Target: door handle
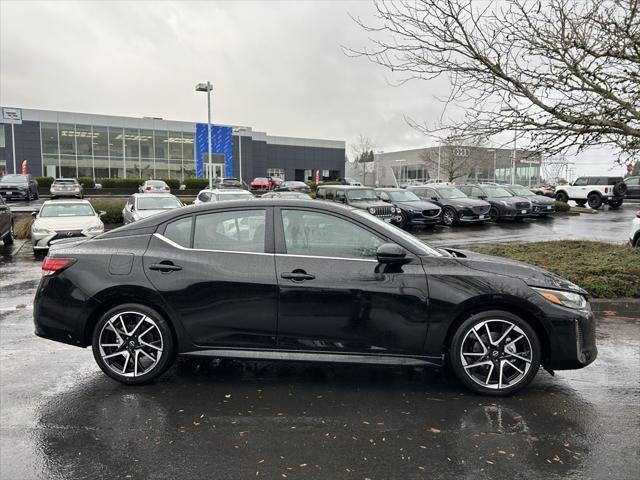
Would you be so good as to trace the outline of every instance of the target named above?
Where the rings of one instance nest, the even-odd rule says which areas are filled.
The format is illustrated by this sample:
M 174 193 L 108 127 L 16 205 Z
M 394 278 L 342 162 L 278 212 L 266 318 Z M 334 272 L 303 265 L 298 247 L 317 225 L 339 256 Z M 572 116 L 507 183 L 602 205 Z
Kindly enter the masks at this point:
M 159 271 L 164 273 L 168 273 L 172 271 L 177 271 L 182 270 L 182 267 L 171 263 L 166 263 L 160 262 L 162 263 L 155 263 L 150 265 L 149 268 L 150 270 Z
M 299 282 L 306 280 L 311 280 L 315 279 L 315 275 L 310 274 L 306 274 L 308 273 L 302 271 L 302 272 L 295 271 L 293 272 L 283 273 L 281 274 L 281 278 Z

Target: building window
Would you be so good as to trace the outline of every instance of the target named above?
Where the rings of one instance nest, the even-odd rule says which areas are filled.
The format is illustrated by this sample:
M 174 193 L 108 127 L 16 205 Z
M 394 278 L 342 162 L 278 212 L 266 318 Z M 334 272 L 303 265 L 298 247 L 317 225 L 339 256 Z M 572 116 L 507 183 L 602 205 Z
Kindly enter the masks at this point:
M 267 171 L 267 176 L 281 178 L 279 179 L 285 180 L 285 170 L 280 168 L 268 168 Z
M 41 128 L 42 150 L 43 154 L 47 154 L 58 155 L 59 151 L 58 132 L 58 125 L 54 123 L 41 123 Z M 2 138 L 4 141 L 4 136 Z

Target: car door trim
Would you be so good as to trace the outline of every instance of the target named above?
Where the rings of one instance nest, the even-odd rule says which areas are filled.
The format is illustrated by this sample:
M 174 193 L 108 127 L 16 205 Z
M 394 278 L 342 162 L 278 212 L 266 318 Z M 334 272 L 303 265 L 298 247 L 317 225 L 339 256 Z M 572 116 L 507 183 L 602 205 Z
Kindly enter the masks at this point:
M 256 252 L 225 250 L 205 249 L 185 247 L 180 245 L 161 234 L 156 232 L 153 236 L 175 248 L 185 251 L 195 251 L 221 253 L 243 254 L 252 255 L 270 256 L 274 256 L 274 253 Z

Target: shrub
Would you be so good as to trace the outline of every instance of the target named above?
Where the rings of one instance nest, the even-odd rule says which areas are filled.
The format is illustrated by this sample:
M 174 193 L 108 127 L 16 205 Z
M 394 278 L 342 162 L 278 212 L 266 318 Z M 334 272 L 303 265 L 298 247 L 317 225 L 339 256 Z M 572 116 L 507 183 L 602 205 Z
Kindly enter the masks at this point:
M 123 223 L 122 211 L 127 201 L 126 199 L 91 199 L 90 202 L 96 211 L 105 211 L 106 215 L 101 218 L 104 223 L 113 224 L 119 224 Z
M 14 227 L 14 233 L 16 238 L 21 239 L 26 239 L 30 238 L 31 227 L 34 220 L 30 215 L 29 217 L 25 217 L 20 219 L 15 222 Z M 44 178 L 50 178 L 49 176 Z
M 569 204 L 564 202 L 556 201 L 555 202 L 555 206 L 557 211 L 564 212 L 566 212 L 570 211 L 571 208 Z
M 194 197 L 178 197 L 183 204 L 186 205 L 192 205 L 195 199 Z
M 95 181 L 90 177 L 78 177 L 77 181 L 85 187 L 83 188 L 91 188 L 89 189 L 95 188 Z
M 125 188 L 136 187 L 141 186 L 145 179 L 137 178 L 129 178 L 125 179 L 121 178 L 106 178 L 102 180 L 101 184 L 103 188 Z
M 310 188 L 311 192 L 315 192 L 317 188 L 317 184 L 316 183 L 311 181 L 307 181 L 306 184 Z
M 184 184 L 186 189 L 195 189 L 199 190 L 207 188 L 209 183 L 208 179 L 192 178 L 187 178 L 189 179 L 185 179 Z
M 39 176 L 41 177 L 35 177 L 39 187 L 48 188 L 50 187 L 54 179 L 53 177 L 43 176 L 45 177 Z

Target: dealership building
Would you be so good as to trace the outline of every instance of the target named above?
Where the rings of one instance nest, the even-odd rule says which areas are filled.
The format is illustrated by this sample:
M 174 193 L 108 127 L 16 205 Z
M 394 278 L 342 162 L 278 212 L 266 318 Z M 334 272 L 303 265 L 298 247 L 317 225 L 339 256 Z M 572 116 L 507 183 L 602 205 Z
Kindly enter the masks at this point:
M 0 125 L 0 172 L 11 173 L 20 172 L 24 161 L 28 172 L 35 176 L 111 178 L 206 178 L 210 176 L 241 176 L 247 184 L 255 177 L 272 175 L 289 180 L 313 180 L 317 171 L 324 180 L 334 179 L 344 175 L 345 159 L 345 141 L 275 136 L 269 135 L 246 126 L 211 125 L 211 159 L 209 153 L 208 124 L 202 123 L 175 121 L 152 117 L 142 118 L 2 107 L 3 115 Z

